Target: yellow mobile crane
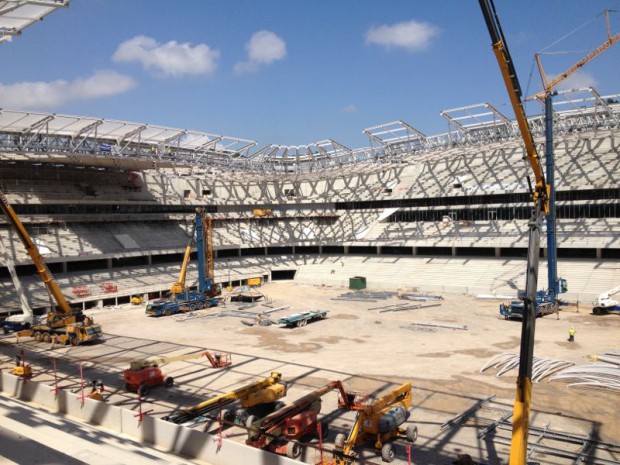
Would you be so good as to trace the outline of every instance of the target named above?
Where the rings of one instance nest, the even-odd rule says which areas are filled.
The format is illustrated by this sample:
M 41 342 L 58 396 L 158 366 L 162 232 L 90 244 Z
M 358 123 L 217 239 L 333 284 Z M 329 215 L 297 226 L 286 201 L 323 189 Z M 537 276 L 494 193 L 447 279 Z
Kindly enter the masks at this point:
M 525 146 L 526 157 L 534 173 L 536 183 L 533 190 L 530 183 L 535 212 L 528 224 L 529 234 L 524 312 L 522 322 L 520 358 L 516 395 L 513 413 L 513 426 L 509 461 L 509 465 L 526 465 L 532 385 L 532 373 L 535 327 L 536 296 L 538 276 L 540 243 L 540 234 L 544 215 L 549 214 L 549 199 L 550 193 L 527 119 L 521 99 L 522 93 L 515 69 L 503 33 L 493 0 L 478 0 L 492 41 L 493 50 L 499 65 L 501 72 Z
M 52 307 L 48 313 L 45 324 L 33 324 L 30 329 L 19 331 L 18 336 L 33 336 L 37 342 L 47 342 L 54 341 L 59 343 L 75 345 L 99 339 L 101 335 L 101 326 L 93 323 L 92 319 L 84 315 L 80 309 L 76 310 L 72 309 L 62 293 L 60 288 L 54 279 L 34 243 L 3 192 L 0 189 L 0 208 L 22 243 L 36 268 L 38 274 L 56 303 L 58 308 Z

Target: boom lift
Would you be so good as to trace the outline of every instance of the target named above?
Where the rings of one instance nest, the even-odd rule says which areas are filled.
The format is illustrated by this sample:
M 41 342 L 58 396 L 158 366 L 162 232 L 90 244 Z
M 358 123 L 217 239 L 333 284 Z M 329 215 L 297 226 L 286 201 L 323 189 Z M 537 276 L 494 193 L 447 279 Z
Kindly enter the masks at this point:
M 524 298 L 524 310 L 522 324 L 519 371 L 517 381 L 516 397 L 513 414 L 513 425 L 509 464 L 514 465 L 526 465 L 526 459 L 531 401 L 533 356 L 536 314 L 536 297 L 538 278 L 540 243 L 540 234 L 544 215 L 549 214 L 549 199 L 550 193 L 527 119 L 521 99 L 522 95 L 520 84 L 505 40 L 499 19 L 492 0 L 478 0 L 491 38 L 494 53 L 498 62 L 501 72 L 525 146 L 527 160 L 534 174 L 536 183 L 532 191 L 532 199 L 535 206 L 535 213 L 528 223 L 529 235 L 526 280 L 526 288 Z
M 610 290 L 599 295 L 593 304 L 593 313 L 596 315 L 604 314 L 613 311 L 620 311 L 620 302 L 611 298 L 616 294 L 620 293 L 620 285 Z
M 342 383 L 338 381 L 333 381 L 315 390 L 287 406 L 275 411 L 261 420 L 256 421 L 252 416 L 248 418 L 246 425 L 249 429 L 246 444 L 295 459 L 299 458 L 303 452 L 298 439 L 317 433 L 317 426 L 319 422 L 317 416 L 321 409 L 321 397 L 335 389 L 340 392 L 339 407 L 350 410 L 352 406 L 351 399 L 344 390 Z M 321 422 L 321 433 L 323 439 L 327 434 L 328 427 L 327 423 Z
M 170 297 L 148 302 L 145 313 L 150 316 L 160 316 L 176 314 L 180 312 L 191 311 L 217 305 L 219 292 L 219 287 L 214 284 L 214 266 L 213 259 L 211 218 L 204 214 L 204 208 L 197 208 L 194 223 L 194 229 L 196 237 L 198 262 L 198 288 L 195 292 L 185 288 L 185 279 L 191 251 L 191 239 L 186 249 L 178 281 L 172 285 Z
M 223 406 L 228 408 L 222 412 L 223 420 L 239 424 L 245 425 L 249 418 L 252 423 L 256 418 L 264 416 L 280 407 L 278 400 L 287 394 L 287 386 L 281 379 L 281 373 L 273 372 L 269 378 L 251 383 L 236 390 L 216 396 L 199 404 L 174 413 L 163 419 L 168 421 L 189 426 L 206 421 L 208 414 L 212 413 L 216 414 Z M 240 403 L 243 408 L 237 409 L 231 408 L 234 403 Z
M 36 268 L 38 274 L 56 303 L 56 308 L 52 307 L 48 313 L 45 323 L 32 324 L 31 328 L 19 331 L 17 336 L 33 336 L 36 341 L 49 342 L 53 341 L 58 343 L 76 345 L 86 342 L 97 340 L 101 337 L 101 326 L 93 323 L 92 319 L 84 315 L 81 309 L 76 310 L 72 309 L 62 293 L 60 288 L 47 267 L 38 249 L 5 196 L 4 192 L 0 191 L 0 208 L 22 243 Z
M 336 436 L 333 460 L 330 465 L 351 465 L 358 455 L 353 451 L 353 447 L 361 445 L 369 439 L 373 439 L 375 448 L 381 450 L 382 461 L 391 462 L 395 456 L 393 445 L 390 440 L 394 438 L 404 437 L 411 443 L 415 442 L 418 434 L 417 426 L 411 425 L 405 429 L 400 426 L 408 419 L 411 402 L 411 383 L 405 383 L 369 405 L 355 401 L 352 409 L 358 411 L 355 422 L 348 436 L 341 433 Z
M 130 368 L 124 371 L 124 387 L 126 391 L 138 392 L 142 396 L 148 395 L 149 389 L 163 384 L 166 387 L 171 387 L 174 383 L 173 377 L 165 377 L 159 367 L 164 364 L 176 361 L 189 360 L 203 357 L 207 357 L 212 367 L 217 368 L 225 367 L 231 365 L 231 358 L 230 354 L 214 353 L 207 351 L 197 353 L 180 355 L 167 357 L 152 358 L 130 361 Z

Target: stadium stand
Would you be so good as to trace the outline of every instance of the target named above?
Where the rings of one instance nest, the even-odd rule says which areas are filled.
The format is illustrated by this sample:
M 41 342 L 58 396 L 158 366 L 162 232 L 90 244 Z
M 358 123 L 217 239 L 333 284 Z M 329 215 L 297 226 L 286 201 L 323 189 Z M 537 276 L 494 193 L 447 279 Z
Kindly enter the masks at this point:
M 481 293 L 513 293 L 523 285 L 528 220 L 532 214 L 522 145 L 512 123 L 471 125 L 435 136 L 426 136 L 402 121 L 364 130 L 371 142 L 370 148 L 351 150 L 332 140 L 301 147 L 269 146 L 252 154 L 253 141 L 125 122 L 4 110 L 0 111 L 0 184 L 70 299 L 86 306 L 117 303 L 136 293 L 159 295 L 175 280 L 197 206 L 205 206 L 212 217 L 217 282 L 237 284 L 257 275 L 268 279 L 291 278 L 305 284 L 346 286 L 348 277 L 362 270 L 374 287 Z M 620 215 L 617 175 L 620 171 L 620 96 L 600 96 L 592 89 L 581 90 L 578 96 L 568 93 L 556 113 L 557 238 L 560 274 L 569 280 L 569 298 L 587 301 L 619 281 Z M 0 222 L 0 236 L 36 309 L 49 305 L 43 288 L 35 277 L 28 258 L 6 222 Z M 16 305 L 7 268 L 0 266 L 0 304 L 11 311 Z M 543 143 L 540 115 L 530 119 L 538 144 Z M 107 128 L 104 139 L 90 134 L 92 127 Z

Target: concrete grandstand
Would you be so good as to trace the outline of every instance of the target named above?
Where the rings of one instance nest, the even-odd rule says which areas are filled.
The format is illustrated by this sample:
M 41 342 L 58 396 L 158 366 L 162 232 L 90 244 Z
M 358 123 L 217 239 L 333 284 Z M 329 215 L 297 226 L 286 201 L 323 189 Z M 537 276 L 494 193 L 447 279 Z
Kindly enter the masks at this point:
M 33 237 L 67 296 L 87 308 L 126 302 L 135 292 L 159 296 L 174 281 L 188 237 L 194 207 L 206 206 L 213 218 L 217 282 L 235 285 L 250 277 L 290 278 L 309 283 L 346 284 L 343 276 L 363 261 L 365 272 L 374 285 L 384 288 L 414 287 L 424 290 L 515 295 L 524 285 L 527 224 L 531 211 L 522 143 L 515 123 L 487 103 L 441 112 L 451 128 L 447 133 L 428 137 L 403 120 L 366 129 L 370 147 L 352 150 L 332 140 L 297 147 L 270 146 L 257 150 L 254 142 L 240 138 L 94 118 L 0 110 L 0 185 Z M 620 231 L 617 174 L 620 170 L 620 95 L 600 96 L 593 88 L 561 92 L 555 107 L 559 273 L 569 280 L 568 300 L 589 301 L 619 281 Z M 0 224 L 0 238 L 5 246 L 7 263 L 13 262 L 35 309 L 49 306 L 45 291 L 11 229 L 5 222 Z M 0 268 L 3 310 L 18 311 L 7 266 Z M 529 119 L 539 145 L 544 140 L 541 115 Z M 253 215 L 255 207 L 271 211 L 266 217 Z M 394 263 L 409 272 L 394 275 Z

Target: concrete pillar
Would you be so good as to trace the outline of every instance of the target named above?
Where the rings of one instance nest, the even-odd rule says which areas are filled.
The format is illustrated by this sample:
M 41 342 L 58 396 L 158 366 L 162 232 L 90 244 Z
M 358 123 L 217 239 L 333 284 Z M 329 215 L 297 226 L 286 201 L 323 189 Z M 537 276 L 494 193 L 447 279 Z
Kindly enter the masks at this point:
M 381 255 L 382 253 L 382 248 L 381 246 L 377 246 L 377 255 Z
M 456 246 L 452 246 L 451 251 L 451 255 L 452 257 L 456 257 L 457 253 L 456 252 Z
M 62 271 L 63 273 L 67 273 L 68 271 L 68 263 L 66 262 L 62 262 Z
M 501 248 L 499 247 L 495 247 L 495 257 L 500 257 L 501 253 Z
M 347 255 L 349 254 L 349 247 L 350 246 L 346 245 L 344 247 L 344 254 Z
M 602 249 L 600 248 L 596 248 L 596 259 L 602 259 Z
M 412 249 L 412 254 L 413 256 L 417 256 L 418 254 L 418 248 L 415 246 L 413 246 Z
M 112 258 L 108 258 L 106 261 L 106 265 L 108 269 L 111 269 L 113 266 L 113 260 Z
M 150 267 L 152 264 L 152 255 L 150 254 L 148 255 L 147 256 L 147 263 Z
M 98 308 L 102 308 L 103 306 L 103 300 L 97 300 L 96 303 L 96 307 Z

